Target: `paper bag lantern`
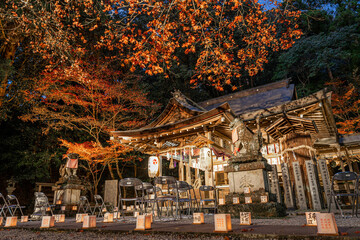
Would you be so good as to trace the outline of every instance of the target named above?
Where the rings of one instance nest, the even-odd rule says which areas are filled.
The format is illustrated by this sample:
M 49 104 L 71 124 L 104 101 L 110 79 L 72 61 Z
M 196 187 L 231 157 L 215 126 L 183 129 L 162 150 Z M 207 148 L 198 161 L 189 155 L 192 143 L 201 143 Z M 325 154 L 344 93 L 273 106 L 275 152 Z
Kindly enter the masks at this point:
M 193 213 L 193 224 L 203 224 L 204 222 L 204 213 Z
M 48 207 L 47 206 L 46 211 L 51 211 L 51 209 L 52 208 Z
M 65 211 L 66 210 L 66 206 L 61 206 L 61 211 Z
M 223 198 L 219 198 L 219 205 L 225 205 L 225 199 Z
M 72 206 L 72 210 L 75 211 L 77 211 L 77 206 Z
M 260 196 L 261 200 L 260 198 L 261 202 L 262 203 L 267 203 L 268 201 L 268 196 L 267 195 L 264 195 Z
M 306 220 L 306 226 L 317 226 L 316 215 L 317 213 L 321 213 L 319 212 L 305 212 Z
M 316 213 L 317 230 L 317 234 L 320 235 L 339 235 L 337 226 L 334 215 L 333 213 Z
M 240 212 L 240 225 L 251 225 L 251 212 Z
M 214 232 L 226 233 L 230 231 L 232 231 L 231 219 L 231 215 L 229 214 L 215 214 L 214 216 L 214 220 L 215 228 Z
M 8 217 L 6 218 L 5 227 L 16 227 L 17 223 L 17 217 Z
M 62 203 L 62 201 L 61 200 L 57 200 L 56 203 L 56 205 L 61 205 Z
M 128 205 L 125 209 L 127 210 L 125 211 L 131 211 L 131 207 L 129 206 Z
M 140 211 L 134 211 L 134 216 L 135 218 L 140 215 L 139 212 Z
M 96 226 L 96 215 L 87 215 L 86 217 L 85 215 L 83 222 L 83 227 L 81 227 L 85 229 L 90 228 L 95 228 Z
M 28 222 L 28 216 L 21 216 L 21 220 L 20 221 L 21 223 Z
M 245 197 L 245 204 L 249 204 L 252 203 L 252 198 L 250 197 Z
M 0 227 L 2 225 L 3 221 L 3 217 L 0 217 Z
M 65 214 L 58 214 L 54 215 L 55 219 L 55 222 L 65 222 Z
M 114 215 L 115 214 L 111 213 L 108 212 L 104 214 L 104 223 L 110 223 L 114 222 Z
M 148 215 L 141 215 L 137 216 L 136 226 L 135 230 L 144 230 L 151 229 L 151 217 Z
M 151 223 L 153 223 L 153 214 L 152 213 L 148 213 L 144 215 L 149 215 L 151 219 Z
M 120 212 L 116 211 L 112 214 L 114 214 L 113 218 L 115 219 L 119 219 L 120 217 Z
M 41 223 L 41 227 L 39 228 L 47 228 L 54 227 L 55 217 L 53 216 L 43 216 L 42 219 Z
M 240 202 L 239 197 L 233 197 L 233 204 L 239 204 Z
M 250 191 L 250 187 L 244 187 L 244 194 L 250 194 L 251 190 Z
M 84 221 L 84 217 L 89 215 L 87 214 L 87 212 L 86 214 L 76 214 L 76 222 L 79 223 L 83 222 Z

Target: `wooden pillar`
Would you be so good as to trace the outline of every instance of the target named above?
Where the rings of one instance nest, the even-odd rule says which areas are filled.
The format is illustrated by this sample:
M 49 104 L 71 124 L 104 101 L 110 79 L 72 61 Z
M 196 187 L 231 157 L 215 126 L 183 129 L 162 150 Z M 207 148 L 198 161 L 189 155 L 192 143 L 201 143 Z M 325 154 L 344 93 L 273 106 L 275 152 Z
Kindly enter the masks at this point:
M 191 185 L 192 185 L 192 183 L 191 169 L 192 163 L 191 150 L 189 147 L 189 162 L 185 165 L 186 167 L 186 182 Z
M 162 165 L 163 161 L 162 156 L 159 156 L 159 176 L 162 176 Z

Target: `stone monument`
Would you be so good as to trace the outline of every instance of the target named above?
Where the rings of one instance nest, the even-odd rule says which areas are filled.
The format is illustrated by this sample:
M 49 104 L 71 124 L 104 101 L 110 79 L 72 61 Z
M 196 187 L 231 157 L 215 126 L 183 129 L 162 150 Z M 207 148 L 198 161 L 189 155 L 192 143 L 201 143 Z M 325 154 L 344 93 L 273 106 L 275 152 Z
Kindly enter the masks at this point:
M 271 171 L 271 167 L 267 162 L 265 158 L 263 158 L 260 150 L 262 146 L 262 136 L 259 124 L 260 118 L 257 118 L 257 133 L 253 133 L 250 129 L 248 129 L 242 120 L 237 118 L 229 124 L 232 131 L 232 140 L 234 148 L 234 156 L 229 161 L 229 166 L 225 166 L 225 171 L 228 172 L 229 184 L 230 192 L 239 193 L 243 193 L 244 187 L 250 187 L 252 191 L 262 191 L 269 192 L 268 171 Z
M 79 155 L 77 154 L 72 153 L 65 155 L 67 161 L 65 165 L 61 165 L 59 172 L 60 174 L 60 179 L 55 185 L 54 189 L 55 193 L 54 200 L 54 204 L 60 201 L 62 205 L 77 205 L 80 198 L 81 190 L 84 190 L 84 187 L 81 181 L 76 174 L 78 166 L 78 161 Z

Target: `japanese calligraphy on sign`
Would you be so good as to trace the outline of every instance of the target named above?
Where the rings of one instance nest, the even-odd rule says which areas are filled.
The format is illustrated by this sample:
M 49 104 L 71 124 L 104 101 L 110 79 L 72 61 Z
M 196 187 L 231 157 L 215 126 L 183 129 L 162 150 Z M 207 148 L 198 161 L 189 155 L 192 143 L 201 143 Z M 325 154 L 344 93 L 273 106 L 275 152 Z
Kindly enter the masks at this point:
M 240 225 L 251 225 L 251 212 L 240 212 Z
M 316 218 L 316 214 L 320 212 L 305 212 L 306 218 L 306 226 L 317 226 Z
M 303 183 L 301 170 L 299 162 L 294 162 L 292 163 L 293 167 L 294 175 L 296 188 L 296 192 L 299 208 L 300 209 L 304 210 L 308 208 L 307 207 L 305 195 L 304 185 Z
M 338 230 L 334 215 L 333 213 L 318 213 L 316 214 L 317 228 L 317 234 L 320 235 L 338 235 Z
M 307 161 L 305 161 L 305 162 L 307 173 L 309 184 L 310 191 L 312 200 L 313 208 L 314 209 L 321 209 L 321 204 L 319 194 L 318 186 L 313 163 L 312 159 Z
M 278 176 L 277 167 L 276 165 L 271 165 L 272 170 L 271 170 L 270 174 L 271 178 L 270 183 L 270 189 L 271 193 L 276 194 L 277 202 L 281 203 L 280 189 L 279 184 Z
M 322 178 L 323 185 L 326 199 L 327 204 L 329 204 L 331 193 L 331 186 L 330 177 L 327 166 L 326 161 L 327 160 L 318 160 L 318 163 L 320 171 Z
M 289 172 L 288 167 L 286 163 L 282 163 L 281 166 L 283 181 L 284 190 L 285 194 L 285 204 L 287 208 L 289 208 L 294 207 L 294 203 L 292 191 L 289 175 Z

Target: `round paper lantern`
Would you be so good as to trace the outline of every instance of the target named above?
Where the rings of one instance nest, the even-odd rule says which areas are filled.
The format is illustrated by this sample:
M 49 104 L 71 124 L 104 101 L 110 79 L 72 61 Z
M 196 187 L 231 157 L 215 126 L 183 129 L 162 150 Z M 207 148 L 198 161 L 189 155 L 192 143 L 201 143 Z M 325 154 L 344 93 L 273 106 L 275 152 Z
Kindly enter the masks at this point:
M 151 177 L 152 178 L 157 176 L 159 171 L 159 158 L 156 156 L 151 156 L 150 158 L 149 156 L 148 165 L 148 173 L 149 177 Z

